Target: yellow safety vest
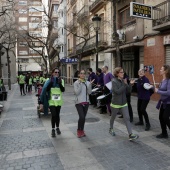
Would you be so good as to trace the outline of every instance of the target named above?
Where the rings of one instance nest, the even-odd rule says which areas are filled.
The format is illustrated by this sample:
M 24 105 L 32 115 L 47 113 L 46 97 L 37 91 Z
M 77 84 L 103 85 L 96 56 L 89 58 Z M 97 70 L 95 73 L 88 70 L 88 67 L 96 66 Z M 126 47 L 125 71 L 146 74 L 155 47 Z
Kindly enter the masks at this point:
M 60 89 L 61 88 L 56 87 L 55 88 L 51 88 L 50 93 L 49 107 L 50 106 L 62 106 L 63 104 L 63 98 L 62 93 Z M 62 84 L 64 87 L 64 80 L 62 80 Z
M 32 78 L 29 78 L 29 85 L 32 85 Z
M 19 77 L 19 84 L 24 84 L 25 82 L 25 76 L 21 75 Z

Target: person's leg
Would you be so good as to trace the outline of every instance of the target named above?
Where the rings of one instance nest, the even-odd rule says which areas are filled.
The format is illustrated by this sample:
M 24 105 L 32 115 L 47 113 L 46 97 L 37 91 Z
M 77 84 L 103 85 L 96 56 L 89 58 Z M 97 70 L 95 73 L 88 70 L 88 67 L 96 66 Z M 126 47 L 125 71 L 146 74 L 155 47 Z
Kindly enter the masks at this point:
M 62 134 L 61 133 L 60 128 L 59 130 L 60 120 L 60 114 L 61 106 L 57 106 L 56 108 L 55 106 L 56 112 L 56 122 L 55 120 L 56 124 L 56 130 L 58 135 Z
M 150 129 L 150 123 L 148 115 L 146 111 L 147 106 L 149 102 L 149 100 L 143 100 L 142 103 L 141 107 L 141 111 L 144 117 L 146 125 L 145 131 L 146 129 L 146 131 Z
M 170 130 L 170 104 L 167 104 L 165 109 L 164 112 L 164 117 L 163 115 L 164 120 L 166 123 L 166 124 Z
M 55 137 L 55 125 L 56 115 L 56 111 L 55 106 L 50 106 L 51 115 L 51 119 L 52 131 L 52 135 L 51 133 L 52 137 Z
M 109 133 L 113 135 L 114 137 L 115 134 L 113 128 L 114 121 L 119 110 L 120 109 L 116 108 L 111 107 L 111 113 L 110 124 L 110 128 Z
M 89 105 L 87 104 L 83 106 L 83 111 L 84 117 L 81 129 L 84 130 L 85 120 L 87 113 Z
M 22 84 L 20 84 L 20 92 L 22 96 Z
M 84 110 L 83 105 L 79 104 L 76 104 L 76 108 L 79 116 L 78 125 L 78 130 L 82 130 L 83 125 L 85 120 Z
M 137 109 L 139 118 L 139 122 L 134 125 L 143 125 L 143 116 L 141 112 L 141 108 L 142 100 L 140 99 L 138 99 L 137 104 Z
M 78 138 L 82 137 L 82 129 L 85 119 L 84 115 L 85 116 L 84 114 L 83 105 L 79 104 L 77 104 L 75 105 L 79 116 L 78 124 L 77 135 Z
M 130 118 L 130 122 L 133 122 L 133 112 L 131 104 L 131 94 L 127 95 L 126 94 L 127 99 L 128 109 Z
M 161 134 L 156 136 L 158 138 L 167 138 L 168 137 L 167 130 L 166 122 L 164 120 L 164 110 L 163 105 L 162 105 L 159 112 L 159 118 L 162 131 L 162 133 Z
M 25 96 L 25 85 L 23 83 L 23 93 Z
M 123 115 L 123 117 L 127 130 L 130 136 L 131 133 L 132 135 L 132 130 L 130 120 L 128 109 L 128 107 L 126 106 L 120 109 L 120 110 Z

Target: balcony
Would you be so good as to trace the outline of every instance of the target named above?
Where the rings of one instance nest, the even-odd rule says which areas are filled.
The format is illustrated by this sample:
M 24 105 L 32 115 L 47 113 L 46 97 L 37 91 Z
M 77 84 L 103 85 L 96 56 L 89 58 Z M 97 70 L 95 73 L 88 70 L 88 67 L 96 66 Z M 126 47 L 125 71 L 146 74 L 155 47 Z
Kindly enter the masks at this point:
M 153 30 L 158 31 L 162 31 L 170 29 L 170 2 L 166 1 L 164 2 L 159 4 L 154 7 L 153 14 Z
M 107 41 L 108 34 L 106 33 L 99 33 L 98 38 L 98 47 L 99 49 L 104 48 L 106 48 L 108 44 L 108 39 Z M 90 41 L 89 39 L 83 50 L 83 52 L 86 52 L 92 50 L 96 47 L 96 36 L 94 36 L 90 38 Z M 84 45 L 84 42 L 82 42 L 76 46 L 76 54 L 78 54 L 82 52 L 82 49 Z
M 103 7 L 103 4 L 104 6 L 107 2 L 107 0 L 94 0 L 96 1 L 91 4 L 93 5 L 90 5 L 89 10 L 90 12 L 94 13 L 99 10 L 99 9 Z
M 85 18 L 89 16 L 89 9 L 88 5 L 87 5 L 83 6 L 83 7 L 77 14 L 77 21 L 80 23 L 84 21 L 84 19 L 87 19 Z
M 78 0 L 71 0 L 70 3 L 72 7 L 76 2 Z
M 58 12 L 57 11 L 53 11 L 52 14 L 52 19 L 58 19 Z
M 56 38 L 58 37 L 58 29 L 57 28 L 53 28 L 51 32 L 51 37 Z

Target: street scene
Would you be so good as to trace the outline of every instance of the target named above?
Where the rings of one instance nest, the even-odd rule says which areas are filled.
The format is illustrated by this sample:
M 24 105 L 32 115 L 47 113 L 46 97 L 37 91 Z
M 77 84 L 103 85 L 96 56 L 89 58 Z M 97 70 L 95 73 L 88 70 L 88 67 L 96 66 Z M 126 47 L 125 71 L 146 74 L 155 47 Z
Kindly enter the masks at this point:
M 18 83 L 12 86 L 12 91 L 9 92 L 8 99 L 5 103 L 4 107 L 5 107 L 0 119 L 0 164 L 1 170 L 21 170 L 19 169 L 36 170 L 42 169 L 51 170 L 133 170 L 166 170 L 170 169 L 170 144 L 169 139 L 157 139 L 156 135 L 160 133 L 160 127 L 158 117 L 158 111 L 155 107 L 157 103 L 150 101 L 147 111 L 150 117 L 151 129 L 150 131 L 145 131 L 143 126 L 138 127 L 133 124 L 138 121 L 136 106 L 136 97 L 132 97 L 132 105 L 134 112 L 134 123 L 132 123 L 133 131 L 140 136 L 138 140 L 130 142 L 128 139 L 128 135 L 123 120 L 117 117 L 115 123 L 115 128 L 116 136 L 111 136 L 109 133 L 109 122 L 110 118 L 109 114 L 99 114 L 99 109 L 90 106 L 87 116 L 85 127 L 86 137 L 80 138 L 76 136 L 78 116 L 74 102 L 75 97 L 73 91 L 73 86 L 66 85 L 66 90 L 63 96 L 64 100 L 64 104 L 61 110 L 61 126 L 60 124 L 61 135 L 58 135 L 54 138 L 51 137 L 51 119 L 50 115 L 46 116 L 43 115 L 39 118 L 37 114 L 37 98 L 34 93 L 23 96 L 20 95 Z
M 89 0 L 0 0 L 0 170 L 111 170 L 170 170 L 170 82 L 170 0 Z

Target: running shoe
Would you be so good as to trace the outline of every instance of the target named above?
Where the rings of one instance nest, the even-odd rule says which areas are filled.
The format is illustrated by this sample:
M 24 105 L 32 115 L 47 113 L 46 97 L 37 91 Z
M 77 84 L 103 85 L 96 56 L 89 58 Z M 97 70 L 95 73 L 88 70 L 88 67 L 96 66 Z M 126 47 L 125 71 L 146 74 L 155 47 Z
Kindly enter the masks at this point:
M 57 127 L 56 131 L 59 136 L 61 133 L 60 129 L 58 128 Z
M 130 141 L 135 140 L 139 138 L 139 136 L 134 134 L 130 134 L 129 137 L 129 139 Z
M 112 136 L 115 136 L 115 133 L 113 129 L 111 128 L 110 127 L 109 132 Z

